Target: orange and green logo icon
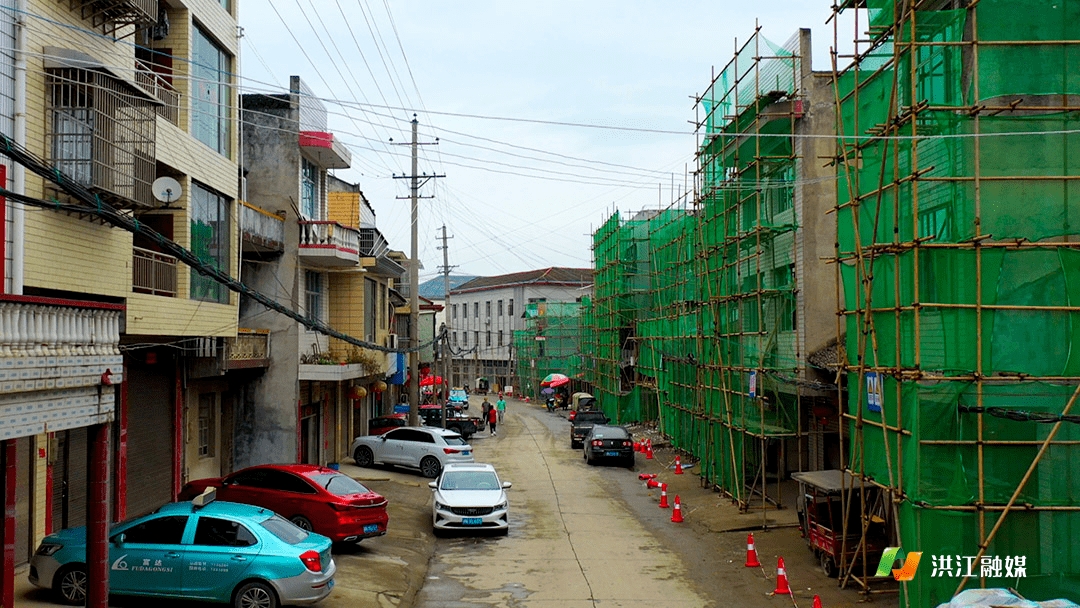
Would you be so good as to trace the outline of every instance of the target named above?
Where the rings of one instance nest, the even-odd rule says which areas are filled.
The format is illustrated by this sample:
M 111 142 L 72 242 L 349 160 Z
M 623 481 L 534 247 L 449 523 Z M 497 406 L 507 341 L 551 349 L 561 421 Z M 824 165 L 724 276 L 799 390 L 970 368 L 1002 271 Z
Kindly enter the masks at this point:
M 902 554 L 902 549 L 899 547 L 887 547 L 883 553 L 877 569 L 876 576 L 881 577 L 889 575 L 890 570 L 896 581 L 912 581 L 921 558 L 922 552 L 908 552 L 905 559 Z M 903 559 L 904 561 L 902 568 L 893 570 L 893 566 L 898 559 Z

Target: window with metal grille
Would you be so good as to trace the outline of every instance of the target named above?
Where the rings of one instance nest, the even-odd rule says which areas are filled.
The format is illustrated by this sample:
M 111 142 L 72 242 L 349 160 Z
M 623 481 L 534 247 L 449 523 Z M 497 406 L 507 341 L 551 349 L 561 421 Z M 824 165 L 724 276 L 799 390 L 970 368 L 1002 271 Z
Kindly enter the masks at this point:
M 49 160 L 57 169 L 78 183 L 107 196 L 110 203 L 122 207 L 149 206 L 153 201 L 151 185 L 156 173 L 155 157 L 156 117 L 152 101 L 133 93 L 132 85 L 96 70 L 60 67 L 47 67 L 50 118 L 47 123 Z

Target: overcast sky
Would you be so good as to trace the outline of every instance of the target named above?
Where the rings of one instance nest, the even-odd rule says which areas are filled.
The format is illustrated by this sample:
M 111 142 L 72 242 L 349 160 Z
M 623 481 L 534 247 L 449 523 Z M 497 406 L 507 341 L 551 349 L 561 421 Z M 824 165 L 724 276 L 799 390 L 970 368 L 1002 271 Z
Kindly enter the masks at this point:
M 733 57 L 735 45 L 752 35 L 757 18 L 765 38 L 782 45 L 800 27 L 812 28 L 814 40 L 814 69 L 827 70 L 833 37 L 829 0 L 687 1 L 544 1 L 250 0 L 240 5 L 242 93 L 283 91 L 291 75 L 299 75 L 327 105 L 331 131 L 351 149 L 354 166 L 335 175 L 360 185 L 376 210 L 378 224 L 394 249 L 410 252 L 409 207 L 407 180 L 393 178 L 410 173 L 409 122 L 416 113 L 422 142 L 439 144 L 421 147 L 419 172 L 447 176 L 428 181 L 421 194 L 419 228 L 421 280 L 434 277 L 443 260 L 437 237 L 440 226 L 448 227 L 450 263 L 459 274 L 493 275 L 552 266 L 591 267 L 591 232 L 616 210 L 626 213 L 669 204 L 692 180 L 695 143 L 693 97 L 706 89 L 713 75 Z M 841 41 L 853 38 L 849 25 L 841 29 Z

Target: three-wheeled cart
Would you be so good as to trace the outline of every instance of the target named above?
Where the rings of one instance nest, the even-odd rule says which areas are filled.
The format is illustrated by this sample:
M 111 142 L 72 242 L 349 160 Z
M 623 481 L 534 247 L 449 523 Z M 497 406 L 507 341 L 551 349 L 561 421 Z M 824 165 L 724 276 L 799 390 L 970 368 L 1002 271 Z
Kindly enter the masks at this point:
M 860 500 L 859 494 L 854 494 L 848 506 L 847 527 L 844 526 L 844 481 L 848 492 L 859 492 L 860 488 L 852 488 L 854 478 L 844 479 L 845 473 L 839 470 L 816 471 L 792 473 L 792 477 L 800 483 L 800 489 L 797 504 L 801 532 L 811 550 L 818 556 L 822 568 L 827 576 L 834 577 L 841 574 L 841 568 L 850 569 L 865 562 L 868 568 L 875 569 L 887 544 L 887 535 L 883 518 L 875 516 L 864 516 L 860 504 L 881 504 L 876 500 Z M 876 495 L 881 491 L 875 486 L 870 486 L 869 492 Z M 868 522 L 864 532 L 863 520 Z

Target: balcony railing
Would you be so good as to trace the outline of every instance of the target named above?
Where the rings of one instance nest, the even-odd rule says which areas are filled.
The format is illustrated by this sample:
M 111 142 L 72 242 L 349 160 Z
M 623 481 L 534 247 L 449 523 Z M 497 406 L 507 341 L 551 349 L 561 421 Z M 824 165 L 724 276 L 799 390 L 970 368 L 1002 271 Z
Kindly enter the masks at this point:
M 226 364 L 229 369 L 256 367 L 264 367 L 269 365 L 270 351 L 269 330 L 246 329 L 239 328 L 236 337 L 227 339 L 226 344 Z
M 241 229 L 246 251 L 281 253 L 284 249 L 284 218 L 261 209 L 248 203 L 241 201 L 240 214 Z
M 140 248 L 133 247 L 133 292 L 175 297 L 177 293 L 177 258 L 172 256 Z
M 300 253 L 306 257 L 309 262 L 325 266 L 343 266 L 354 265 L 359 262 L 359 230 L 329 221 L 299 221 L 300 239 L 299 245 Z
M 164 104 L 156 107 L 157 114 L 165 118 L 175 125 L 179 126 L 179 107 L 180 93 L 160 74 L 153 70 L 149 64 L 135 60 L 136 65 L 135 74 L 135 81 Z

